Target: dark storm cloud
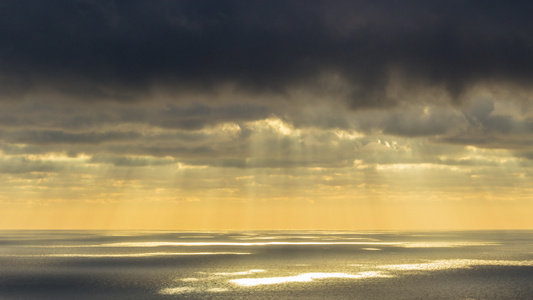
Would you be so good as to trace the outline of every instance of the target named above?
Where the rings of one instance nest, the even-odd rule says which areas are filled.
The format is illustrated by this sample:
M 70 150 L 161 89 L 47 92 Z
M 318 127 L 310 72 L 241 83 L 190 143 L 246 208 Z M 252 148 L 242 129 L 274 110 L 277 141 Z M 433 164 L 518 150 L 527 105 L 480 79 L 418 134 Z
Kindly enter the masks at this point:
M 495 105 L 492 100 L 482 100 L 474 103 L 470 109 L 464 112 L 464 114 L 471 126 L 472 130 L 477 130 L 477 134 L 488 133 L 504 135 L 512 134 L 516 135 L 525 134 L 533 134 L 533 118 L 520 119 L 516 119 L 509 115 L 502 115 L 494 113 Z
M 372 118 L 367 118 L 359 122 L 359 128 L 365 131 L 369 131 L 379 129 L 385 134 L 410 137 L 433 136 L 440 136 L 448 134 L 459 127 L 464 126 L 464 118 L 458 114 L 451 111 L 435 109 L 431 111 L 424 111 L 422 107 L 417 109 L 397 112 L 392 112 L 386 115 L 377 115 Z
M 325 73 L 331 72 L 340 75 L 350 88 L 348 97 L 353 108 L 387 106 L 409 99 L 396 99 L 384 93 L 391 70 L 398 71 L 407 86 L 412 83 L 443 87 L 456 101 L 471 84 L 486 81 L 499 81 L 527 86 L 533 78 L 533 20 L 530 16 L 533 6 L 530 1 L 421 1 L 319 1 L 136 1 L 62 0 L 57 1 L 9 0 L 0 2 L 0 86 L 5 100 L 42 88 L 84 99 L 138 100 L 146 95 L 153 84 L 167 85 L 178 90 L 185 88 L 208 90 L 224 83 L 231 83 L 253 92 L 283 92 L 294 86 L 309 86 Z
M 514 115 L 507 115 L 501 114 L 495 111 L 495 103 L 489 99 L 482 99 L 473 103 L 470 108 L 463 111 L 465 126 L 460 131 L 444 136 L 436 137 L 437 141 L 455 144 L 462 144 L 473 145 L 484 148 L 507 149 L 511 149 L 515 150 L 522 149 L 530 149 L 533 145 L 532 137 L 533 135 L 533 119 L 530 117 L 526 117 Z

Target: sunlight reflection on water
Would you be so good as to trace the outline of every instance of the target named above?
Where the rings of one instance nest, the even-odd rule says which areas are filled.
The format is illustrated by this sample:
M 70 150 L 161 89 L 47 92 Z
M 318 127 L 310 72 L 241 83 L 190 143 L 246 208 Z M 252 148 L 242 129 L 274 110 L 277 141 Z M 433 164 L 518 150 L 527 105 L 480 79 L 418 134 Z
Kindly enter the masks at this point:
M 454 241 L 449 242 L 412 242 L 402 243 L 401 247 L 408 248 L 451 248 L 458 247 L 479 246 L 493 246 L 500 245 L 499 243 L 485 242 L 472 242 Z
M 128 242 L 85 245 L 44 245 L 20 246 L 23 247 L 46 248 L 130 248 L 171 247 L 194 247 L 227 246 L 253 247 L 268 246 L 336 246 L 355 246 L 359 245 L 364 246 L 387 246 L 407 248 L 450 248 L 476 246 L 496 246 L 502 244 L 491 242 L 474 242 L 454 241 L 432 242 L 396 242 L 352 241 L 342 241 L 346 239 L 339 239 L 340 241 L 310 241 L 300 242 L 284 241 L 262 242 Z
M 149 247 L 172 246 L 247 246 L 245 247 L 254 246 L 282 246 L 301 245 L 305 246 L 322 245 L 391 245 L 389 246 L 398 245 L 402 245 L 402 243 L 396 242 L 323 242 L 319 241 L 315 242 L 297 242 L 279 241 L 277 242 L 145 242 L 123 243 L 115 243 L 98 245 L 98 247 Z
M 433 291 L 434 298 L 447 299 L 485 298 L 490 299 L 526 299 L 533 291 L 530 285 L 533 272 L 533 232 L 481 232 L 445 232 L 410 234 L 387 232 L 378 233 L 318 232 L 221 232 L 217 233 L 195 232 L 120 232 L 116 233 L 43 231 L 30 232 L 23 231 L 0 234 L 0 277 L 8 280 L 0 280 L 0 299 L 30 299 L 34 290 L 39 290 L 44 299 L 71 299 L 69 291 L 95 296 L 91 299 L 131 299 L 132 294 L 138 295 L 138 299 L 165 299 L 169 298 L 218 299 L 284 299 L 303 298 L 328 299 L 335 295 L 348 300 L 353 293 L 360 293 L 364 299 L 414 298 L 423 299 L 426 294 L 414 288 L 402 293 L 403 285 L 409 281 L 416 285 L 420 282 Z M 28 283 L 36 286 L 30 290 L 25 288 Z M 73 288 L 63 291 L 65 285 Z
M 246 252 L 157 252 L 153 253 L 141 253 L 107 254 L 49 254 L 27 255 L 22 254 L 18 255 L 12 255 L 10 256 L 23 257 L 60 257 L 83 258 L 101 258 L 140 257 L 168 256 L 195 256 L 218 255 L 249 255 L 252 253 Z
M 439 260 L 428 263 L 410 264 L 389 265 L 379 266 L 379 269 L 408 271 L 413 270 L 422 270 L 426 271 L 439 270 L 451 269 L 468 268 L 475 266 L 533 266 L 533 261 L 516 261 L 494 260 L 484 260 L 462 259 L 456 259 L 454 260 Z
M 336 273 L 308 273 L 300 274 L 295 276 L 279 277 L 255 278 L 250 278 L 234 279 L 229 281 L 240 286 L 251 286 L 264 285 L 279 284 L 293 282 L 310 282 L 316 279 L 341 278 L 359 279 L 364 278 L 387 277 L 391 277 L 381 272 L 376 272 L 373 271 L 369 272 L 364 272 L 356 274 Z
M 255 273 L 265 272 L 265 270 L 262 270 L 258 269 L 256 270 L 252 270 L 240 272 L 223 272 L 215 273 L 212 275 L 221 276 L 232 276 L 247 275 Z
M 198 289 L 191 287 L 176 287 L 174 288 L 166 288 L 159 291 L 159 294 L 166 295 L 173 295 L 178 294 L 191 293 L 196 291 Z
M 533 260 L 527 261 L 495 260 L 455 259 L 437 260 L 425 263 L 388 265 L 380 265 L 376 266 L 361 264 L 352 264 L 347 266 L 356 267 L 359 269 L 367 269 L 367 271 L 352 274 L 340 272 L 309 272 L 296 275 L 253 278 L 238 278 L 228 279 L 227 282 L 233 284 L 237 287 L 252 287 L 264 285 L 274 285 L 290 283 L 308 283 L 323 279 L 357 279 L 380 278 L 392 278 L 400 276 L 397 272 L 420 271 L 432 271 L 468 268 L 476 266 L 533 266 Z M 267 272 L 267 270 L 257 269 L 235 272 L 223 272 L 211 273 L 209 277 L 205 277 L 204 280 L 224 284 L 215 276 L 221 276 L 234 277 Z M 161 290 L 159 294 L 178 294 L 189 293 L 198 290 L 198 287 L 189 287 L 166 288 Z M 212 288 L 202 290 L 205 292 L 225 292 L 230 290 L 227 288 Z M 201 280 L 197 278 L 184 278 L 175 280 L 192 283 Z M 386 271 L 396 272 L 397 273 L 390 273 Z

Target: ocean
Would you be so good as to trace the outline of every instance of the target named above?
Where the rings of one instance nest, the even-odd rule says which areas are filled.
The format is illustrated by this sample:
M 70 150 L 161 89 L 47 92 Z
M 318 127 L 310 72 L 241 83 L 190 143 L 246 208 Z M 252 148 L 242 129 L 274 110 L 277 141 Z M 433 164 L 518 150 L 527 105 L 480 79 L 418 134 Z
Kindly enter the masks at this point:
M 261 299 L 518 299 L 533 299 L 533 231 L 459 231 L 415 232 L 375 231 L 370 232 L 326 231 L 181 232 L 161 231 L 42 231 L 0 231 L 0 299 Z

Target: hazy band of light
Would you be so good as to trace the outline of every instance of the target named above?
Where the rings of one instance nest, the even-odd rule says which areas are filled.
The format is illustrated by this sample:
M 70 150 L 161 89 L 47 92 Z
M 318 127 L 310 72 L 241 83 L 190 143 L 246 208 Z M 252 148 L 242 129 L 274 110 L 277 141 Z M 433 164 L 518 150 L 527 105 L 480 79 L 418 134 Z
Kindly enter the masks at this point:
M 95 246 L 89 246 L 92 247 L 148 247 L 171 246 L 256 246 L 297 245 L 295 246 L 302 245 L 373 245 L 401 245 L 401 242 L 139 242 L 137 243 L 120 243 L 106 244 Z
M 397 246 L 407 248 L 447 248 L 454 247 L 479 246 L 498 245 L 497 243 L 483 242 L 401 242 L 348 242 L 346 241 L 330 242 L 319 241 L 315 242 L 293 242 L 279 241 L 277 242 L 147 242 L 125 243 L 117 243 L 100 245 L 97 247 L 148 247 L 171 246 L 251 246 L 259 246 L 296 245 L 294 246 L 303 245 L 370 245 Z
M 321 237 L 317 236 L 260 236 L 256 236 L 236 237 L 232 239 L 239 240 L 281 240 L 296 239 L 300 239 L 311 240 L 309 239 L 318 240 L 357 240 L 376 241 L 376 239 L 372 239 L 364 237 L 336 237 L 330 234 L 325 234 Z
M 174 288 L 166 288 L 159 291 L 159 294 L 166 295 L 178 294 L 195 292 L 198 289 L 191 287 L 176 287 Z
M 200 289 L 192 287 L 177 287 L 173 288 L 166 288 L 159 291 L 159 294 L 166 295 L 173 295 L 191 293 L 200 291 Z M 229 290 L 225 288 L 210 288 L 203 291 L 213 293 L 225 292 Z
M 251 274 L 265 272 L 265 270 L 257 269 L 253 270 L 246 271 L 240 272 L 225 272 L 215 273 L 212 275 L 221 276 L 234 276 L 245 275 L 249 275 Z
M 25 257 L 77 257 L 100 258 L 111 257 L 109 258 L 118 257 L 141 257 L 164 256 L 186 256 L 209 255 L 248 255 L 252 253 L 246 252 L 174 252 L 170 253 L 164 252 L 156 252 L 154 253 L 140 253 L 118 254 L 52 254 L 30 255 L 12 255 L 10 256 Z
M 402 247 L 407 248 L 451 248 L 458 247 L 479 246 L 495 246 L 500 245 L 499 243 L 487 242 L 468 242 L 454 241 L 449 242 L 412 242 L 402 243 Z
M 195 282 L 200 280 L 199 278 L 191 277 L 186 277 L 188 278 L 183 278 L 175 279 L 175 281 L 191 282 Z
M 428 271 L 439 270 L 452 269 L 469 268 L 475 266 L 533 266 L 533 260 L 525 261 L 517 261 L 495 260 L 486 260 L 464 259 L 458 259 L 454 260 L 439 260 L 427 263 L 411 264 L 388 265 L 380 266 L 377 268 L 389 270 L 410 271 Z
M 21 247 L 44 248 L 112 248 L 118 247 L 131 248 L 143 248 L 154 247 L 175 246 L 194 247 L 217 246 L 241 246 L 245 247 L 264 246 L 287 246 L 292 245 L 296 246 L 323 245 L 347 245 L 390 246 L 408 248 L 449 248 L 456 247 L 479 246 L 493 246 L 500 245 L 499 243 L 487 242 L 406 242 L 348 242 L 344 241 L 334 242 L 325 242 L 321 241 L 313 242 L 288 242 L 284 241 L 282 242 L 133 242 L 117 243 L 94 245 L 63 245 L 23 246 Z
M 225 288 L 209 288 L 211 289 L 207 289 L 206 292 L 216 293 L 221 292 L 225 292 L 229 290 Z

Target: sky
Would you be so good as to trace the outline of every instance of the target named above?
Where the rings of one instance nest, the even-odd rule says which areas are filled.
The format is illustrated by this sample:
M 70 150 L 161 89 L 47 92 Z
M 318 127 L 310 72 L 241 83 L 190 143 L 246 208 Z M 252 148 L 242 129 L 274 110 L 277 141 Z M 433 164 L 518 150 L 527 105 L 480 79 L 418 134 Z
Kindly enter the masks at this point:
M 337 0 L 273 1 L 7 0 L 0 1 L 0 229 L 136 229 L 209 230 L 316 229 L 331 230 L 527 229 L 533 228 L 533 28 L 532 1 L 419 0 L 347 1 Z

